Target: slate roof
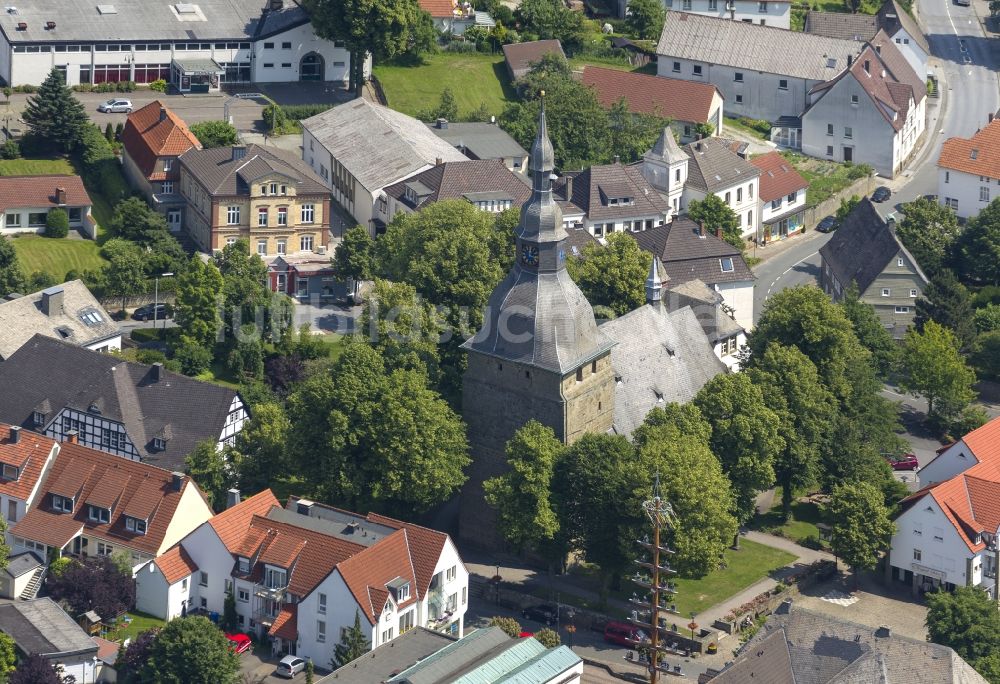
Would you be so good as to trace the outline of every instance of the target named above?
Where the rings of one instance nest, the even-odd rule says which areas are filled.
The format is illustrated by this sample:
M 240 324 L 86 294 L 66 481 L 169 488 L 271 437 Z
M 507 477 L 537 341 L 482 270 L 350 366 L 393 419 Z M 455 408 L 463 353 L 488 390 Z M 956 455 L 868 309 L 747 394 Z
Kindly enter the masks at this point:
M 974 175 L 985 176 L 991 178 L 1000 178 L 1000 119 L 995 119 L 969 138 L 955 137 L 948 139 L 943 143 L 937 165 L 942 168 L 954 170 Z
M 415 627 L 342 667 L 329 675 L 318 680 L 317 684 L 331 684 L 335 682 L 350 682 L 350 684 L 382 684 L 396 674 L 421 661 L 454 642 L 455 638 L 421 627 Z
M 0 211 L 28 208 L 89 207 L 93 204 L 80 177 L 76 175 L 56 174 L 52 175 L 40 175 L 6 176 L 0 177 Z M 66 200 L 64 204 L 58 204 L 56 195 L 59 188 L 66 190 Z
M 176 166 L 169 172 L 154 170 L 158 157 L 175 157 L 192 148 L 201 149 L 201 144 L 182 119 L 175 114 L 158 99 L 128 114 L 121 136 L 121 141 L 125 152 L 148 180 L 156 180 L 175 179 L 179 177 L 179 170 Z
M 269 178 L 277 174 L 288 178 L 296 187 L 297 195 L 328 195 L 329 191 L 315 172 L 295 154 L 273 147 L 267 148 L 254 144 L 246 145 L 245 156 L 236 160 L 232 159 L 232 147 L 204 149 L 192 148 L 178 157 L 181 164 L 214 196 L 243 196 L 249 194 L 251 184 L 262 178 Z
M 434 202 L 446 199 L 465 199 L 475 201 L 475 193 L 490 193 L 496 195 L 495 199 L 512 200 L 512 207 L 519 207 L 530 198 L 530 188 L 522 177 L 511 171 L 498 159 L 484 159 L 441 163 L 384 188 L 387 195 L 416 210 Z M 420 189 L 427 194 L 418 195 L 418 200 L 415 204 L 406 195 L 407 185 Z
M 539 62 L 546 54 L 556 54 L 565 57 L 560 41 L 555 39 L 541 40 L 504 44 L 502 48 L 506 63 L 514 78 L 518 78 L 528 71 L 534 63 Z
M 674 57 L 712 64 L 719 64 L 743 69 L 817 81 L 826 81 L 847 67 L 847 56 L 857 54 L 859 48 L 855 42 L 792 31 L 774 27 L 668 10 L 656 53 L 665 57 Z
M 16 578 L 35 571 L 42 566 L 41 560 L 34 552 L 26 551 L 10 557 L 7 567 L 5 569 L 6 574 L 12 578 Z
M 879 28 L 885 31 L 889 36 L 893 36 L 901 27 L 910 37 L 926 54 L 930 55 L 930 47 L 926 37 L 914 18 L 895 0 L 886 0 L 877 13 Z
M 0 387 L 19 387 L 19 392 L 0 392 L 0 421 L 34 428 L 33 413 L 45 401 L 51 409 L 46 419 L 50 421 L 66 406 L 86 413 L 95 404 L 104 418 L 121 422 L 143 461 L 173 470 L 184 470 L 184 458 L 204 439 L 219 440 L 232 403 L 238 396 L 234 390 L 160 369 L 160 382 L 153 381 L 154 370 L 151 366 L 128 361 L 37 334 L 0 365 Z M 163 450 L 153 449 L 153 437 L 169 426 L 172 433 Z
M 709 232 L 701 237 L 699 226 L 686 217 L 675 218 L 670 224 L 629 234 L 637 241 L 642 249 L 660 257 L 670 281 L 669 288 L 696 278 L 710 286 L 718 283 L 752 281 L 756 279 L 738 249 Z M 730 272 L 723 271 L 720 261 L 724 258 L 732 258 L 734 269 Z
M 427 124 L 428 128 L 438 137 L 448 142 L 473 159 L 496 159 L 526 157 L 528 152 L 522 147 L 505 131 L 496 124 L 481 122 L 465 122 L 461 123 L 449 122 L 443 129 L 436 123 Z
M 11 440 L 10 426 L 0 423 L 0 463 L 14 466 L 19 469 L 19 478 L 14 481 L 0 479 L 0 493 L 11 499 L 26 501 L 33 491 L 41 476 L 45 463 L 56 444 L 54 440 L 22 428 L 18 443 L 14 444 Z
M 722 295 L 698 279 L 694 279 L 669 287 L 664 296 L 668 309 L 673 312 L 685 307 L 690 307 L 708 338 L 713 344 L 723 339 L 745 332 L 742 326 L 723 309 L 724 299 Z
M 808 188 L 808 183 L 782 155 L 777 150 L 751 158 L 750 163 L 761 170 L 758 191 L 759 200 L 766 202 L 785 197 L 793 191 L 804 190 Z
M 120 328 L 80 279 L 73 280 L 54 287 L 10 300 L 0 300 L 0 361 L 8 358 L 36 334 L 67 341 L 77 345 L 84 346 L 121 335 Z M 59 288 L 62 292 L 62 306 L 48 314 L 42 309 L 43 293 L 53 293 Z
M 195 486 L 189 476 L 179 475 L 178 486 L 174 486 L 175 474 L 153 466 L 67 442 L 63 442 L 36 500 L 23 518 L 10 529 L 17 536 L 62 548 L 82 529 L 89 536 L 153 555 L 158 553 L 186 488 Z M 52 494 L 75 497 L 73 513 L 61 513 L 52 508 Z M 108 523 L 95 522 L 88 517 L 88 504 L 111 508 Z M 141 535 L 126 529 L 126 516 L 147 520 L 147 532 Z M 205 519 L 211 514 L 206 503 Z M 193 516 L 195 511 L 185 511 L 186 516 Z
M 718 138 L 708 138 L 684 145 L 683 149 L 691 161 L 688 166 L 688 177 L 687 184 L 691 187 L 706 193 L 715 193 L 760 176 L 761 172 L 758 168 L 734 152 L 730 146 L 730 141 Z
M 631 112 L 652 115 L 680 121 L 699 123 L 709 122 L 712 117 L 712 106 L 716 95 L 722 97 L 717 88 L 712 84 L 623 71 L 615 69 L 586 65 L 583 70 L 582 84 L 592 88 L 603 107 L 610 107 L 624 97 Z
M 830 38 L 863 42 L 872 38 L 878 30 L 878 18 L 874 15 L 859 13 L 807 11 L 804 30 L 807 33 Z
M 27 601 L 17 601 L 0 605 L 0 630 L 12 638 L 20 650 L 27 654 L 56 658 L 56 656 L 66 657 L 76 655 L 96 655 L 98 647 L 75 621 L 50 598 L 45 597 Z
M 440 159 L 444 161 L 462 161 L 467 158 L 449 143 L 439 138 L 418 120 L 362 98 L 358 98 L 302 121 L 302 126 L 360 183 L 369 191 L 377 190 L 409 176 Z
M 578 208 L 591 220 L 610 221 L 652 216 L 664 217 L 669 210 L 669 205 L 642 175 L 640 166 L 616 164 L 594 165 L 578 173 L 573 174 L 572 197 L 566 197 L 566 187 L 567 181 L 565 176 L 553 185 L 558 198 L 573 206 L 565 208 L 566 213 L 572 213 L 574 208 Z M 609 199 L 631 199 L 631 204 L 610 204 Z
M 649 411 L 658 406 L 671 402 L 686 403 L 712 378 L 726 370 L 725 364 L 715 355 L 712 342 L 706 335 L 693 310 L 689 306 L 670 312 L 659 306 L 647 304 L 622 316 L 603 323 L 599 329 L 617 343 L 611 350 L 611 361 L 616 376 L 614 430 L 618 434 L 629 436 L 644 420 Z
M 689 158 L 678 144 L 671 129 L 668 125 L 661 132 L 657 140 L 649 151 L 644 154 L 644 159 L 650 159 L 659 161 L 663 161 L 669 164 L 685 161 Z
M 867 196 L 858 205 L 844 220 L 831 239 L 819 249 L 823 266 L 829 266 L 837 280 L 846 288 L 854 281 L 863 293 L 901 251 L 916 266 L 918 274 L 926 284 L 926 278 L 916 261 L 897 238 L 893 230 L 880 215 Z
M 743 684 L 747 682 L 766 682 L 770 684 L 855 684 L 859 682 L 879 682 L 885 684 L 908 684 L 915 682 L 985 684 L 986 680 L 977 673 L 950 648 L 921 640 L 913 639 L 793 606 L 788 613 L 777 612 L 771 615 L 755 636 L 746 643 L 732 664 L 710 681 L 714 684 Z

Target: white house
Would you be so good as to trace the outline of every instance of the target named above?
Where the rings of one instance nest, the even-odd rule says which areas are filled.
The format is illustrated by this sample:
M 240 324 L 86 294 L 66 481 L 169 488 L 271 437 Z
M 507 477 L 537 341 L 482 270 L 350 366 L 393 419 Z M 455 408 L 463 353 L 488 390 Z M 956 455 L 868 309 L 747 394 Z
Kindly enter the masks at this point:
M 4 476 L 0 482 L 0 514 L 10 527 L 23 518 L 29 508 L 36 502 L 41 485 L 46 476 L 59 449 L 58 444 L 54 440 L 18 427 L 0 424 L 0 467 Z
M 641 167 L 634 165 L 623 165 L 617 162 L 609 165 L 594 165 L 578 173 L 568 173 L 553 184 L 553 194 L 561 209 L 563 222 L 567 230 L 581 226 L 596 238 L 604 238 L 614 232 L 635 232 L 663 225 L 672 213 L 666 201 L 644 177 Z
M 343 629 L 351 626 L 358 612 L 373 649 L 417 625 L 461 637 L 468 600 L 468 574 L 449 535 L 374 514 L 362 516 L 294 497 L 282 508 L 269 489 L 240 503 L 237 491 L 230 491 L 231 506 L 192 532 L 168 553 L 140 570 L 137 575 L 137 608 L 157 616 L 171 619 L 184 611 L 201 610 L 222 613 L 226 593 L 234 592 L 239 628 L 270 638 L 273 650 L 326 662 Z
M 791 0 L 720 0 L 671 0 L 664 0 L 666 9 L 705 16 L 786 29 L 790 29 L 791 9 Z
M 925 486 L 946 481 L 968 470 L 974 466 L 987 462 L 1000 463 L 1000 418 L 991 421 L 967 434 L 958 441 L 940 449 L 936 458 L 919 470 L 920 483 Z
M 991 114 L 989 123 L 969 138 L 953 137 L 943 143 L 938 161 L 938 194 L 940 202 L 954 211 L 961 218 L 973 218 L 995 198 L 1000 195 L 1000 123 Z
M 661 133 L 656 143 L 643 157 L 641 168 L 642 174 L 647 181 L 661 196 L 668 203 L 670 220 L 684 210 L 683 193 L 688 176 L 689 156 L 678 146 L 671 127 L 666 127 Z
M 803 220 L 808 183 L 780 153 L 774 151 L 761 155 L 757 155 L 749 161 L 761 171 L 759 183 L 760 215 L 758 222 L 757 240 L 762 243 L 784 238 L 802 231 L 805 227 Z
M 78 230 L 91 239 L 96 239 L 96 223 L 91 214 L 92 202 L 80 177 L 75 175 L 45 175 L 41 176 L 9 176 L 0 178 L 0 236 L 22 233 L 44 233 L 47 226 L 48 213 L 54 209 L 61 209 L 66 212 L 70 228 Z
M 707 195 L 713 194 L 720 198 L 737 216 L 741 233 L 746 238 L 755 238 L 760 214 L 759 186 L 761 171 L 734 150 L 740 144 L 718 138 L 709 138 L 687 144 L 683 149 L 689 158 L 688 177 L 684 187 L 682 202 L 683 207 L 688 208 L 693 200 L 704 200 Z

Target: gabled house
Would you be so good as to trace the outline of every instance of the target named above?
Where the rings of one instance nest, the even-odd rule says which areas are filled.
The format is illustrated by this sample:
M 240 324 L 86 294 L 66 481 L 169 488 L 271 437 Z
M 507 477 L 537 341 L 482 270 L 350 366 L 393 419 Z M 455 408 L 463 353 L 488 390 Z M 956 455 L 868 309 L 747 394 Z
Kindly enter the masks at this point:
M 387 215 L 388 222 L 399 213 L 414 213 L 434 202 L 447 199 L 463 199 L 482 211 L 498 213 L 511 208 L 518 208 L 530 197 L 530 188 L 524 178 L 509 170 L 500 159 L 485 159 L 441 163 L 385 188 L 384 192 L 388 202 Z
M 476 12 L 470 3 L 464 0 L 420 0 L 419 4 L 420 8 L 430 14 L 436 29 L 442 32 L 454 34 L 462 34 L 468 27 L 476 24 Z
M 161 364 L 146 365 L 128 361 L 37 334 L 0 365 L 0 387 L 18 387 L 19 391 L 0 393 L 0 421 L 38 431 L 60 442 L 73 438 L 83 445 L 135 461 L 141 461 L 172 470 L 184 470 L 186 457 L 201 441 L 210 440 L 220 445 L 231 444 L 250 416 L 236 390 L 197 380 L 165 370 Z
M 757 222 L 757 241 L 762 244 L 781 239 L 801 231 L 805 228 L 803 218 L 806 202 L 808 183 L 780 153 L 773 151 L 753 158 L 749 161 L 761 171 L 759 182 L 760 216 Z
M 791 0 L 721 0 L 665 0 L 665 6 L 669 10 L 757 25 L 763 25 L 785 29 L 790 29 Z M 620 7 L 625 7 L 626 0 L 619 0 Z M 625 16 L 623 11 L 620 16 Z
M 588 65 L 583 68 L 582 83 L 593 90 L 602 106 L 609 108 L 624 98 L 630 112 L 668 118 L 681 143 L 687 143 L 705 135 L 699 135 L 707 127 L 713 136 L 722 130 L 724 101 L 719 89 L 712 84 L 638 73 Z
M 746 343 L 746 331 L 734 318 L 733 310 L 728 306 L 720 293 L 696 278 L 670 287 L 662 294 L 668 310 L 674 312 L 688 306 L 693 311 L 716 355 L 731 371 L 738 371 L 740 367 L 737 353 Z M 665 270 L 664 281 L 668 286 Z M 653 257 L 659 264 L 659 257 Z
M 760 212 L 759 186 L 761 170 L 736 153 L 731 142 L 717 138 L 710 138 L 685 145 L 683 149 L 689 158 L 688 175 L 682 198 L 682 207 L 687 208 L 692 200 L 704 200 L 709 193 L 718 196 L 737 216 L 739 228 L 744 238 L 756 238 Z
M 143 610 L 168 619 L 190 611 L 221 612 L 226 594 L 232 592 L 236 600 L 239 628 L 270 639 L 274 651 L 291 653 L 325 663 L 344 628 L 352 626 L 357 613 L 373 649 L 418 625 L 460 637 L 468 598 L 468 574 L 449 535 L 375 514 L 361 516 L 293 496 L 282 509 L 269 489 L 242 502 L 237 491 L 230 491 L 230 507 L 196 529 L 167 554 L 140 570 L 137 576 L 137 605 Z
M 75 175 L 0 176 L 0 237 L 20 233 L 45 233 L 48 214 L 53 209 L 62 209 L 67 213 L 70 228 L 78 230 L 91 239 L 96 239 L 96 223 L 91 214 L 92 202 L 81 178 Z
M 541 61 L 546 54 L 554 54 L 566 58 L 560 40 L 554 39 L 541 40 L 504 44 L 502 48 L 508 73 L 513 82 L 526 75 L 534 64 Z
M 953 210 L 960 218 L 973 218 L 994 199 L 1000 195 L 1000 121 L 991 115 L 989 123 L 969 138 L 953 137 L 943 143 L 938 161 L 938 194 L 941 204 Z
M 868 198 L 864 198 L 844 220 L 832 238 L 820 248 L 821 264 L 820 280 L 825 292 L 836 301 L 840 301 L 852 283 L 857 285 L 861 300 L 873 306 L 883 325 L 897 338 L 901 338 L 913 322 L 915 314 L 915 302 L 929 282 L 919 265 L 895 234 L 894 224 L 885 221 Z
M 563 226 L 569 231 L 578 225 L 597 238 L 603 238 L 614 232 L 632 232 L 645 230 L 664 224 L 671 212 L 667 202 L 649 183 L 638 166 L 616 163 L 608 165 L 595 165 L 577 173 L 568 173 L 554 183 L 553 194 L 562 211 Z
M 643 155 L 641 166 L 642 174 L 653 188 L 666 200 L 669 207 L 669 220 L 680 213 L 684 208 L 682 203 L 684 187 L 687 182 L 689 158 L 676 142 L 673 129 L 669 127 L 663 130 L 653 147 Z
M 428 128 L 438 137 L 450 143 L 470 159 L 477 160 L 488 160 L 497 159 L 502 161 L 505 167 L 516 172 L 525 173 L 528 153 L 506 132 L 495 123 L 477 122 L 451 122 L 440 118 L 432 124 L 427 124 Z
M 205 498 L 188 476 L 91 449 L 74 442 L 60 444 L 51 467 L 25 516 L 9 529 L 8 541 L 14 551 L 33 551 L 42 559 L 69 555 L 78 557 L 105 556 L 120 552 L 126 553 L 134 569 L 159 556 L 212 516 L 212 511 Z
M 919 471 L 919 479 L 922 484 L 927 486 L 948 480 L 977 465 L 987 462 L 1000 464 L 1000 418 L 994 418 L 982 426 L 968 433 L 959 440 L 939 449 L 938 456 Z
M 180 192 L 178 156 L 191 149 L 202 149 L 201 144 L 183 121 L 160 101 L 156 100 L 128 114 L 121 134 L 123 171 L 130 185 L 144 196 L 151 205 L 165 215 L 169 229 L 173 232 L 181 231 L 184 200 Z
M 0 512 L 9 527 L 21 520 L 32 505 L 37 501 L 42 483 L 49 471 L 58 451 L 58 444 L 51 439 L 19 427 L 0 423 Z
M 925 129 L 926 84 L 923 77 L 917 74 L 886 34 L 881 30 L 864 48 L 850 66 L 831 80 L 813 87 L 809 94 L 810 104 L 801 117 L 803 154 L 838 161 L 870 164 L 880 175 L 894 177 L 914 153 Z
M 7 359 L 35 334 L 69 342 L 91 350 L 104 352 L 121 348 L 121 329 L 81 280 L 74 280 L 23 296 L 10 295 L 0 302 L 0 361 Z

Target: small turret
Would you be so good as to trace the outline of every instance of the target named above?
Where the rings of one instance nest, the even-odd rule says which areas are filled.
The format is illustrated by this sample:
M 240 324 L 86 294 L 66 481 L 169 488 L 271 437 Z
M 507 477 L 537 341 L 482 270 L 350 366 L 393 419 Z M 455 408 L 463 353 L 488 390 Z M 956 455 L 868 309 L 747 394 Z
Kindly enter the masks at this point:
M 659 257 L 654 255 L 645 285 L 646 297 L 646 302 L 655 307 L 662 307 L 663 283 L 660 276 L 660 272 L 662 267 Z

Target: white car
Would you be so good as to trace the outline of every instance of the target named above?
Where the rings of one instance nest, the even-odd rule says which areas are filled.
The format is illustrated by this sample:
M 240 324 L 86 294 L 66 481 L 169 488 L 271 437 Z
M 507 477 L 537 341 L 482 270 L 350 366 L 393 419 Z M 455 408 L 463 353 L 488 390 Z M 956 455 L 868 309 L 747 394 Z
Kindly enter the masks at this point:
M 298 673 L 304 671 L 307 662 L 302 658 L 291 655 L 286 655 L 279 663 L 276 668 L 275 674 L 278 676 L 291 679 Z
M 123 112 L 129 114 L 133 110 L 133 106 L 130 100 L 126 99 L 112 99 L 98 105 L 98 111 L 105 113 Z

